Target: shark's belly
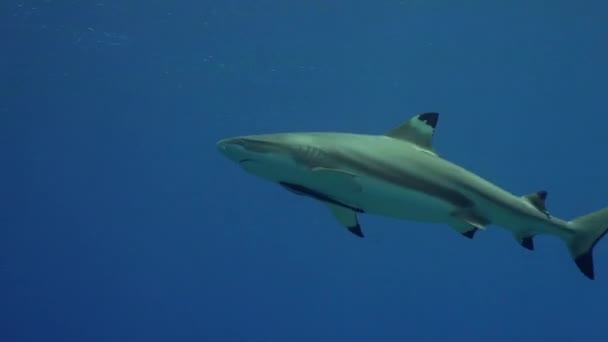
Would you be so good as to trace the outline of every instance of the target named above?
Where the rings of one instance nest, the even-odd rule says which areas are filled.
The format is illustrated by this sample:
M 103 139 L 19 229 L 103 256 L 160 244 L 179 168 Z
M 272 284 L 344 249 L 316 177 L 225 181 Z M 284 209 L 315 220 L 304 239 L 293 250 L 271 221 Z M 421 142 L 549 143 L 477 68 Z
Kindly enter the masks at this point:
M 363 187 L 360 200 L 363 209 L 369 213 L 402 219 L 435 222 L 445 222 L 454 210 L 453 205 L 436 197 L 421 192 L 406 188 L 399 187 L 392 184 L 372 179 L 363 178 L 362 183 Z
M 311 172 L 307 169 L 301 168 L 272 169 L 255 162 L 241 164 L 248 172 L 275 182 L 291 184 L 293 190 L 293 184 L 309 190 L 308 195 L 323 201 L 329 201 L 343 204 L 348 207 L 358 209 L 366 213 L 407 220 L 434 222 L 447 222 L 455 209 L 454 205 L 438 197 L 385 181 L 377 178 L 359 174 L 355 177 L 348 176 L 348 171 L 343 174 L 328 172 Z
M 453 205 L 436 197 L 414 190 L 397 186 L 390 183 L 367 177 L 362 177 L 357 180 L 361 186 L 360 192 L 352 192 L 336 191 L 331 195 L 350 205 L 361 209 L 366 213 L 401 219 L 432 222 L 445 222 L 449 220 L 450 215 L 455 209 Z

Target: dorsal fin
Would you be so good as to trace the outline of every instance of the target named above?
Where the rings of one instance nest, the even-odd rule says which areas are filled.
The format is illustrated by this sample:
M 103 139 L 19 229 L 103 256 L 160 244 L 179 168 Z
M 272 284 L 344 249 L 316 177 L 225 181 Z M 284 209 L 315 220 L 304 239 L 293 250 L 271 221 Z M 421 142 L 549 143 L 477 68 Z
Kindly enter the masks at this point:
M 527 201 L 540 211 L 548 215 L 549 215 L 546 208 L 546 204 L 545 204 L 548 193 L 547 192 L 547 191 L 542 190 L 544 191 L 540 191 L 522 196 Z
M 438 120 L 438 113 L 432 112 L 424 113 L 415 116 L 399 126 L 392 129 L 386 135 L 393 138 L 411 142 L 426 150 L 433 151 L 432 144 L 432 139 Z

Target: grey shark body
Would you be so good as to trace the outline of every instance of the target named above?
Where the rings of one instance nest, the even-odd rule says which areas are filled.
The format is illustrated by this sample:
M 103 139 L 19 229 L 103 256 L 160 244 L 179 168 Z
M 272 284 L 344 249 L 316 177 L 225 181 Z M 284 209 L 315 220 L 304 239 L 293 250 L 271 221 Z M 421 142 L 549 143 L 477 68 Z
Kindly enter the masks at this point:
M 384 135 L 372 135 L 326 132 L 304 133 L 285 133 L 239 137 L 221 140 L 217 145 L 220 151 L 243 167 L 248 172 L 281 185 L 291 192 L 316 199 L 326 204 L 339 222 L 356 236 L 364 237 L 357 218 L 357 214 L 366 213 L 414 221 L 444 223 L 471 239 L 476 231 L 492 224 L 508 229 L 524 248 L 533 249 L 533 237 L 542 233 L 557 236 L 566 243 L 579 269 L 589 278 L 594 279 L 592 251 L 594 245 L 608 230 L 608 208 L 567 222 L 549 214 L 545 207 L 546 191 L 541 191 L 522 196 L 514 195 L 467 170 L 438 156 L 432 146 L 432 138 L 438 119 L 438 113 L 424 113 L 414 117 Z

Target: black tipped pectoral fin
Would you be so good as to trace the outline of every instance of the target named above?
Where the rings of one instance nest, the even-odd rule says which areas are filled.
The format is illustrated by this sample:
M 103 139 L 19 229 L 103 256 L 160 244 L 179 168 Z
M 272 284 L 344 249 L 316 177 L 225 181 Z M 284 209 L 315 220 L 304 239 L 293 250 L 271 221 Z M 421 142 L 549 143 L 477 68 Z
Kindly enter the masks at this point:
M 348 230 L 355 235 L 362 238 L 364 237 L 364 235 L 361 228 L 359 224 L 356 225 L 352 227 L 347 227 Z
M 473 238 L 475 234 L 478 229 L 473 227 L 469 230 L 461 233 L 464 237 L 466 237 L 470 239 L 474 239 Z
M 356 212 L 348 208 L 333 204 L 329 203 L 328 206 L 333 215 L 338 221 L 341 225 L 348 229 L 350 232 L 359 237 L 364 237 L 364 235 L 357 218 Z
M 311 195 L 310 196 L 310 191 L 305 191 L 309 189 L 307 189 L 301 186 L 295 184 L 284 182 L 279 182 L 280 185 L 288 191 L 299 196 L 306 196 L 315 197 Z
M 591 251 L 589 251 L 576 257 L 574 259 L 575 262 L 580 271 L 587 277 L 592 280 L 594 279 L 594 269 L 593 256 Z

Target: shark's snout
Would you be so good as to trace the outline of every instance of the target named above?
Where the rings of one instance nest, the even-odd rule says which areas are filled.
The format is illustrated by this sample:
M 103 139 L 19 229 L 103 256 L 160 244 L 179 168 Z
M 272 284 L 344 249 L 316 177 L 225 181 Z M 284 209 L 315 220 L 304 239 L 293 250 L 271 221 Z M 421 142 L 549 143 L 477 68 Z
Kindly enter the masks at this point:
M 260 136 L 245 136 L 241 137 L 236 137 L 223 139 L 217 142 L 216 146 L 221 153 L 234 161 L 239 162 L 246 160 L 259 158 L 261 156 L 273 152 L 273 145 Z
M 269 135 L 258 135 L 256 136 L 246 136 L 229 138 L 220 140 L 217 144 L 218 149 L 223 153 L 228 155 L 235 153 L 265 154 L 278 153 L 285 149 L 282 143 Z
M 228 138 L 218 141 L 216 144 L 217 149 L 224 155 L 230 159 L 238 162 L 243 159 L 245 159 L 248 152 L 243 141 L 243 139 L 239 138 Z
M 216 144 L 217 149 L 221 152 L 223 153 L 229 149 L 231 147 L 230 146 L 235 144 L 234 138 L 226 138 L 228 139 L 223 139 L 219 140 Z

